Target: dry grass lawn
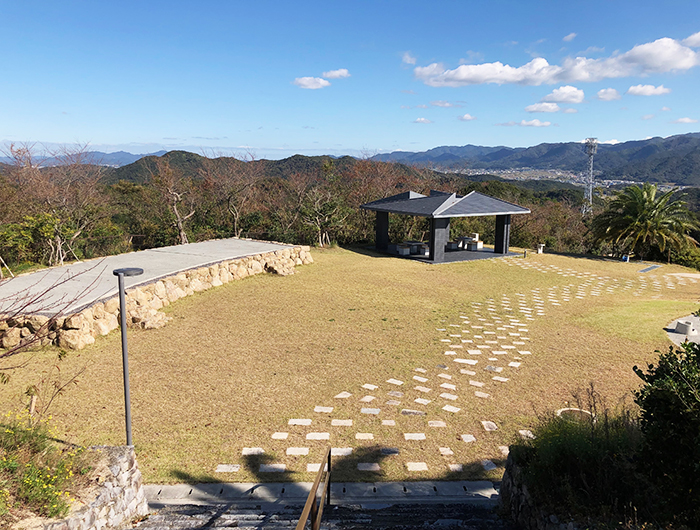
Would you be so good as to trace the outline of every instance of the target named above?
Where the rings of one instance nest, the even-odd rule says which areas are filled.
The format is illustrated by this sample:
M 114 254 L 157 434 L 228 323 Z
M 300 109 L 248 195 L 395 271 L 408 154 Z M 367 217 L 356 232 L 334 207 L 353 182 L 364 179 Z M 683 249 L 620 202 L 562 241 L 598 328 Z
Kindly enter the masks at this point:
M 174 321 L 161 330 L 129 332 L 134 442 L 146 482 L 296 480 L 312 480 L 305 464 L 318 462 L 328 442 L 305 440 L 306 432 L 330 432 L 333 447 L 356 447 L 352 457 L 338 458 L 339 480 L 401 480 L 498 478 L 503 468 L 485 472 L 481 465 L 484 458 L 504 464 L 499 447 L 511 443 L 519 430 L 532 426 L 539 415 L 566 405 L 574 392 L 593 382 L 611 407 L 632 399 L 630 391 L 639 385 L 631 366 L 652 361 L 656 351 L 670 345 L 662 328 L 670 321 L 697 309 L 700 284 L 686 280 L 671 291 L 662 275 L 688 270 L 668 265 L 649 273 L 639 274 L 640 265 L 548 255 L 532 255 L 523 261 L 542 270 L 509 266 L 501 260 L 433 265 L 333 249 L 314 252 L 315 264 L 298 268 L 292 277 L 260 275 L 189 297 L 165 308 Z M 70 441 L 88 445 L 124 443 L 123 398 L 119 333 L 114 333 L 79 353 L 73 353 L 61 364 L 64 375 L 87 365 L 79 383 L 56 402 L 51 413 L 58 429 Z M 446 351 L 445 330 L 466 316 L 478 324 L 472 305 L 507 295 L 517 310 L 517 293 L 523 293 L 532 304 L 532 288 L 542 289 L 546 314 L 529 321 L 519 312 L 514 315 L 528 325 L 529 345 L 519 347 L 532 351 L 517 369 L 506 366 L 518 353 L 510 350 L 502 363 L 508 383 L 493 382 L 484 368 L 488 352 L 479 359 L 478 376 L 463 375 Z M 549 288 L 572 284 L 572 294 L 584 279 L 557 274 L 551 266 L 635 283 L 661 281 L 660 292 L 647 288 L 634 297 L 631 289 L 571 300 L 555 307 L 546 301 Z M 42 376 L 54 353 L 40 353 L 2 389 L 2 409 L 20 408 L 23 390 Z M 423 407 L 414 404 L 413 375 L 426 375 L 432 385 L 431 403 Z M 452 403 L 437 398 L 440 371 L 452 375 L 460 398 Z M 259 474 L 259 463 L 285 463 L 289 472 L 282 474 Z M 388 389 L 406 392 L 400 406 L 385 405 Z M 476 398 L 468 380 L 483 380 L 489 399 Z M 381 462 L 381 473 L 357 472 L 357 462 Z M 429 472 L 408 473 L 405 462 L 427 462 Z M 242 464 L 238 473 L 214 473 L 217 464 Z M 286 456 L 287 447 L 310 447 L 310 456 Z M 242 458 L 242 447 L 263 447 L 265 455 Z M 287 426 L 290 418 L 313 418 L 311 427 Z M 330 427 L 331 418 L 354 419 L 353 427 Z M 426 441 L 404 441 L 405 432 L 426 432 Z M 428 416 L 401 416 L 403 407 L 424 409 Z M 382 408 L 379 416 L 360 414 L 360 406 Z M 379 447 L 399 447 L 398 456 L 380 455 Z M 480 421 L 493 420 L 500 429 L 486 433 Z M 336 407 L 331 415 L 312 411 L 316 405 Z M 441 409 L 445 402 L 462 408 L 456 415 Z M 371 404 L 361 404 L 358 399 L 370 393 L 378 398 Z M 463 463 L 463 472 L 450 472 L 446 463 Z M 447 428 L 428 427 L 427 420 L 444 420 Z M 276 431 L 290 432 L 288 440 L 271 440 Z M 374 433 L 374 440 L 355 440 L 357 433 Z M 477 439 L 469 445 L 458 438 L 468 432 Z M 406 382 L 401 388 L 386 384 L 389 377 Z M 441 456 L 438 447 L 451 447 L 455 456 Z M 333 397 L 342 390 L 354 394 L 344 401 Z M 380 386 L 375 392 L 360 388 L 365 382 Z M 396 427 L 382 425 L 381 419 L 395 419 Z M 414 373 L 416 366 L 427 370 L 427 374 Z M 448 371 L 436 367 L 444 362 Z

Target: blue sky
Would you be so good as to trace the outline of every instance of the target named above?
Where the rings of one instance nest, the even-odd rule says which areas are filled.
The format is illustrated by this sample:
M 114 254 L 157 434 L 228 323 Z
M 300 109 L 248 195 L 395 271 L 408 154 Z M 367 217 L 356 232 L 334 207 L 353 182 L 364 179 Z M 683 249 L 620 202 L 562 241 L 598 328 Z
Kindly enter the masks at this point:
M 528 146 L 546 142 L 578 141 L 593 135 L 603 141 L 622 141 L 700 131 L 700 3 L 696 0 L 637 1 L 611 0 L 582 2 L 540 1 L 323 1 L 115 1 L 49 2 L 0 0 L 0 36 L 4 50 L 0 92 L 0 142 L 36 142 L 40 145 L 87 143 L 96 150 L 142 152 L 178 148 L 213 154 L 252 152 L 257 158 L 280 158 L 295 154 L 371 154 L 396 150 L 420 151 L 442 145 L 491 145 Z

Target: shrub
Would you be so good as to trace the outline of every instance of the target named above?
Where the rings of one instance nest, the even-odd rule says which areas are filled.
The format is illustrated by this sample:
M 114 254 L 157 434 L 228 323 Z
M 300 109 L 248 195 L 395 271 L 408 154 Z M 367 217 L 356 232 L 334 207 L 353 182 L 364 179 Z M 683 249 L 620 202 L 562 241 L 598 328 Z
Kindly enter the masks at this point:
M 660 355 L 657 365 L 649 364 L 646 373 L 635 366 L 634 371 L 646 384 L 635 393 L 635 400 L 641 410 L 641 426 L 644 437 L 641 457 L 653 483 L 661 490 L 660 505 L 656 508 L 669 520 L 674 520 L 681 523 L 696 524 L 700 521 L 700 345 L 686 342 L 678 348 L 670 347 L 668 352 Z

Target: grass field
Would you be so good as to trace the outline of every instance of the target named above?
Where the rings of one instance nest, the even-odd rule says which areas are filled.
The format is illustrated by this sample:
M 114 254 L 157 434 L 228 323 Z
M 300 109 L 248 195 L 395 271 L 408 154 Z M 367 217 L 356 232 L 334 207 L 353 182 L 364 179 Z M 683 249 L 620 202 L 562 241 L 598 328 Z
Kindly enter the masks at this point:
M 642 275 L 642 265 L 549 255 L 438 265 L 431 265 L 338 249 L 314 251 L 315 264 L 298 268 L 294 276 L 259 275 L 186 298 L 164 309 L 174 320 L 161 330 L 129 331 L 129 342 L 134 442 L 146 482 L 296 480 L 312 480 L 306 464 L 319 462 L 326 445 L 355 448 L 350 456 L 335 458 L 336 480 L 405 480 L 499 478 L 505 460 L 499 447 L 508 445 L 541 414 L 567 405 L 575 391 L 593 383 L 611 407 L 632 399 L 629 391 L 639 385 L 631 367 L 655 360 L 654 350 L 669 347 L 663 327 L 672 320 L 697 309 L 700 283 L 667 275 L 689 270 L 669 265 Z M 63 375 L 87 366 L 78 383 L 56 402 L 51 412 L 58 431 L 70 441 L 86 444 L 124 444 L 122 379 L 119 334 L 114 333 L 79 353 L 71 353 L 61 366 Z M 49 351 L 34 358 L 2 388 L 2 409 L 21 408 L 22 391 L 46 372 L 54 354 Z M 259 473 L 259 464 L 286 464 L 287 473 Z M 502 367 L 507 382 L 494 381 L 486 365 Z M 238 473 L 214 473 L 218 464 L 240 464 Z M 330 442 L 305 439 L 308 432 L 329 432 Z M 380 463 L 380 472 L 357 471 L 357 463 Z M 503 354 L 488 353 L 516 339 L 524 339 Z M 428 471 L 408 472 L 407 462 L 426 463 Z M 263 447 L 265 454 L 242 456 L 243 447 Z M 353 419 L 352 427 L 331 427 L 331 419 Z M 309 448 L 308 456 L 287 455 L 288 447 Z M 291 418 L 312 419 L 311 426 L 287 425 Z M 404 433 L 425 433 L 425 441 L 405 440 Z M 472 326 L 493 325 L 491 350 L 487 348 L 487 329 Z M 403 408 L 425 411 L 425 416 L 402 416 Z M 494 421 L 499 430 L 487 433 L 481 421 Z M 485 348 L 480 357 L 466 353 L 478 344 Z M 481 463 L 487 458 L 499 467 L 487 472 Z M 373 433 L 374 440 L 356 440 L 356 433 Z M 460 358 L 478 359 L 476 366 L 456 363 Z M 382 409 L 378 415 L 360 413 L 362 407 Z M 385 447 L 400 449 L 398 456 L 381 454 Z M 316 406 L 335 407 L 332 413 L 313 412 Z M 516 337 L 513 318 L 527 331 Z M 271 439 L 274 432 L 289 432 L 288 439 Z M 477 441 L 465 444 L 460 435 L 473 434 Z M 386 383 L 390 377 L 405 382 L 400 387 Z M 414 385 L 431 387 L 429 394 L 414 390 Z M 443 410 L 445 404 L 459 407 L 457 414 Z M 333 397 L 343 391 L 353 394 L 347 400 Z M 429 421 L 445 421 L 446 427 L 431 427 Z M 457 396 L 456 401 L 438 397 L 443 392 Z M 367 394 L 376 397 L 371 403 L 359 402 Z M 423 406 L 413 400 L 422 397 L 432 400 Z M 387 397 L 388 391 L 401 391 L 402 397 Z M 443 456 L 438 448 L 450 448 L 452 455 Z M 475 390 L 490 394 L 488 398 L 475 397 Z M 484 384 L 481 388 L 470 385 L 471 379 Z M 377 385 L 377 389 L 365 390 L 363 384 Z M 382 420 L 394 420 L 396 425 L 382 425 Z M 462 472 L 448 465 L 463 464 Z M 401 404 L 386 405 L 393 398 Z

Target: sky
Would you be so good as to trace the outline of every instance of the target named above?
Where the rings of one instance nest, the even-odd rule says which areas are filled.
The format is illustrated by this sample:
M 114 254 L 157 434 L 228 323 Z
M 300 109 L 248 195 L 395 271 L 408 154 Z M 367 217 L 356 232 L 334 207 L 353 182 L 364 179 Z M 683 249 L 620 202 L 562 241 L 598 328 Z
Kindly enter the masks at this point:
M 50 149 L 60 145 L 85 144 L 92 150 L 146 153 L 161 150 L 183 149 L 208 155 L 227 154 L 280 159 L 294 154 L 367 156 L 390 151 L 422 151 L 442 145 L 528 146 L 596 137 L 602 142 L 617 142 L 700 131 L 700 3 L 696 0 L 591 0 L 587 2 L 478 0 L 431 1 L 394 0 L 312 1 L 217 1 L 141 0 L 65 1 L 0 0 L 0 37 L 3 53 L 0 81 L 0 146 L 23 142 Z

